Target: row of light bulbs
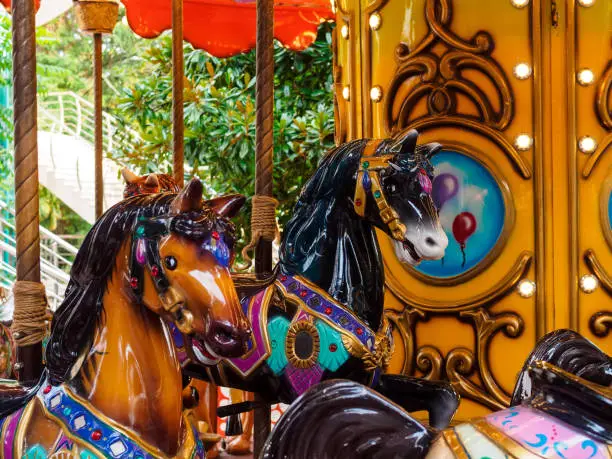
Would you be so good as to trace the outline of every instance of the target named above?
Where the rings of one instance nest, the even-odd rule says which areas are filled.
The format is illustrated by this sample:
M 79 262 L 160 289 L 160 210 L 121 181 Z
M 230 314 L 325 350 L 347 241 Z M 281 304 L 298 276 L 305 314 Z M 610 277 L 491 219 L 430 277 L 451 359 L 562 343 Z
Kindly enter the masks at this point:
M 598 278 L 591 274 L 587 274 L 582 276 L 579 280 L 579 286 L 581 290 L 585 293 L 589 294 L 595 291 L 599 284 Z M 533 281 L 526 279 L 519 281 L 517 287 L 517 291 L 520 296 L 524 298 L 528 298 L 532 297 L 535 293 L 536 289 L 536 285 Z
M 522 8 L 528 5 L 530 0 L 511 0 L 512 5 L 518 8 Z M 577 3 L 581 6 L 585 7 L 589 7 L 593 5 L 595 1 L 596 0 L 577 0 Z
M 594 138 L 588 136 L 584 136 L 578 139 L 578 147 L 581 152 L 586 153 L 593 153 L 597 147 L 597 143 Z M 520 151 L 527 151 L 533 146 L 533 139 L 528 134 L 522 133 L 515 138 L 514 146 Z M 527 63 L 521 62 L 514 67 L 513 72 L 516 78 L 520 80 L 524 80 L 530 77 L 532 73 L 532 67 Z M 587 68 L 577 71 L 577 80 L 580 85 L 587 86 L 591 84 L 596 80 L 593 71 Z M 370 16 L 368 21 L 369 25 L 372 30 L 378 30 L 382 23 L 381 15 L 377 12 L 373 12 Z M 382 88 L 378 85 L 371 88 L 370 93 L 370 99 L 374 102 L 379 102 L 382 98 Z M 520 8 L 527 6 L 530 0 L 510 0 L 515 7 Z M 349 35 L 349 28 L 347 24 L 343 24 L 340 30 L 341 35 L 344 39 L 348 39 Z M 350 100 L 350 90 L 349 86 L 343 86 L 342 95 L 345 100 Z M 590 7 L 596 0 L 577 0 L 581 6 Z

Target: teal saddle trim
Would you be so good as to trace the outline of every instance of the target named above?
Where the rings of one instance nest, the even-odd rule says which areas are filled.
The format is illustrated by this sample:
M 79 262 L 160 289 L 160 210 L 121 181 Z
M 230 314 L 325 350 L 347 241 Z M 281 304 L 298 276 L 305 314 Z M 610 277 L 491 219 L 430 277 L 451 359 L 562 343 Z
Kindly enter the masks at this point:
M 349 359 L 350 355 L 343 343 L 341 334 L 322 320 L 315 318 L 313 322 L 319 335 L 319 353 L 317 358 L 317 362 L 322 368 L 333 372 L 337 370 Z M 291 321 L 282 316 L 276 316 L 269 321 L 267 327 L 270 340 L 271 353 L 266 362 L 275 375 L 279 376 L 283 373 L 288 364 L 286 352 L 286 340 Z

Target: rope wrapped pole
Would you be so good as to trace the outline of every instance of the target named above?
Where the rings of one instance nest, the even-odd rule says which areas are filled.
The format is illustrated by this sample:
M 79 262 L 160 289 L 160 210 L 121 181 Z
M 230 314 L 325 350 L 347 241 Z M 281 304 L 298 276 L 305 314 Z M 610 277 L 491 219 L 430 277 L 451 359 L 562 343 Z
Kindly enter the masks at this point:
M 183 0 L 172 0 L 172 58 L 173 78 L 172 91 L 173 103 L 172 107 L 173 113 L 173 168 L 174 178 L 177 184 L 182 188 L 184 183 L 184 67 L 183 44 Z
M 103 184 L 103 155 L 102 98 L 103 93 L 102 88 L 102 33 L 94 33 L 94 53 L 93 57 L 94 77 L 94 90 L 95 96 L 94 111 L 95 133 L 95 216 L 97 220 L 102 215 L 103 211 L 104 185 Z
M 45 301 L 44 288 L 40 283 L 39 189 L 38 168 L 37 129 L 36 41 L 35 34 L 35 0 L 14 0 L 12 6 L 13 78 L 14 102 L 14 140 L 16 232 L 16 267 L 17 281 L 15 285 L 15 312 L 12 326 L 17 345 L 17 371 L 20 381 L 32 381 L 38 379 L 42 371 L 42 340 L 36 322 L 33 330 L 27 318 L 31 313 L 35 316 L 45 312 Z M 24 287 L 26 292 L 28 299 L 23 296 Z M 33 336 L 26 336 L 28 331 Z
M 256 165 L 255 196 L 253 200 L 252 219 L 252 230 L 254 231 L 261 226 L 262 228 L 275 226 L 274 212 L 264 212 L 270 221 L 266 224 L 253 226 L 253 222 L 261 218 L 259 203 L 264 211 L 269 209 L 273 194 L 273 123 L 274 69 L 274 47 L 273 43 L 274 33 L 274 0 L 257 0 L 256 85 Z M 272 271 L 272 243 L 274 239 L 272 232 L 263 231 L 258 234 L 252 234 L 256 241 L 255 258 L 255 271 L 257 276 L 262 277 Z M 266 439 L 270 432 L 271 418 L 270 407 L 264 404 L 260 408 L 256 408 L 254 414 L 254 457 L 259 457 Z M 262 398 L 256 394 L 255 401 L 263 402 Z

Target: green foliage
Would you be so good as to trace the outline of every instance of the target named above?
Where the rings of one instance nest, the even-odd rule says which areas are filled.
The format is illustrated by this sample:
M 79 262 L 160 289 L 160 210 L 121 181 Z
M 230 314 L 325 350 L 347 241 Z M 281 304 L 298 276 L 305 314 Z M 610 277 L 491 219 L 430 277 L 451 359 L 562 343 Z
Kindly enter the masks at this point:
M 88 231 L 89 225 L 45 188 L 40 187 L 39 193 L 40 199 L 40 221 L 43 226 L 60 234 L 83 234 Z M 12 107 L 0 104 L 0 199 L 7 203 L 10 207 L 14 207 L 14 175 L 13 154 L 8 147 L 12 141 L 13 132 Z M 52 33 L 44 28 L 38 28 L 36 33 L 38 52 L 42 57 L 37 60 L 37 82 L 39 97 L 48 91 L 58 90 L 56 82 L 62 81 L 70 75 L 70 70 L 56 61 L 45 59 L 45 53 L 40 51 L 52 47 L 56 39 Z M 0 92 L 12 85 L 12 52 L 11 21 L 9 16 L 0 16 Z
M 185 159 L 194 172 L 218 193 L 240 192 L 250 197 L 254 192 L 255 166 L 255 52 L 219 60 L 186 44 L 185 49 Z M 281 226 L 288 220 L 299 190 L 311 175 L 324 152 L 333 147 L 333 84 L 330 24 L 322 24 L 316 43 L 304 52 L 296 53 L 277 44 L 275 51 L 274 194 L 280 203 L 278 215 Z M 142 172 L 168 172 L 172 156 L 172 115 L 171 42 L 167 35 L 151 43 L 144 56 L 147 62 L 145 76 L 123 91 L 123 96 L 117 106 L 117 113 L 130 127 L 141 133 L 144 143 L 131 151 L 120 151 L 113 153 L 119 161 Z M 248 230 L 250 217 L 247 211 L 239 219 L 238 226 Z

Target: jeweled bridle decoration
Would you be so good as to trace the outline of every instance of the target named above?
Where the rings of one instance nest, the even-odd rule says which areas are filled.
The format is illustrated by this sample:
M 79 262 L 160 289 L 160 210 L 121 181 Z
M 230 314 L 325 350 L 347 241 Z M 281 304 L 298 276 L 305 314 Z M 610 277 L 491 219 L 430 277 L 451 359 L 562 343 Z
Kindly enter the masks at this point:
M 382 189 L 380 181 L 380 172 L 388 167 L 390 162 L 395 155 L 391 154 L 374 156 L 378 147 L 383 140 L 371 140 L 366 145 L 360 160 L 360 164 L 357 176 L 355 193 L 354 198 L 354 208 L 356 213 L 361 217 L 365 217 L 366 202 L 367 196 L 371 192 L 378 208 L 380 217 L 389 229 L 394 239 L 401 241 L 405 240 L 406 227 L 400 220 L 399 216 L 395 210 L 389 205 Z
M 174 288 L 169 283 L 159 252 L 159 239 L 163 236 L 168 234 L 172 225 L 172 218 L 158 218 L 154 219 L 140 218 L 133 235 L 130 263 L 130 287 L 137 300 L 142 301 L 144 275 L 145 268 L 150 274 L 164 310 L 172 316 L 173 321 L 182 333 L 187 334 L 193 332 L 193 314 L 186 308 L 183 296 Z M 231 260 L 231 250 L 225 242 L 222 234 L 212 229 L 202 239 L 201 247 L 212 254 L 220 265 L 228 267 Z

